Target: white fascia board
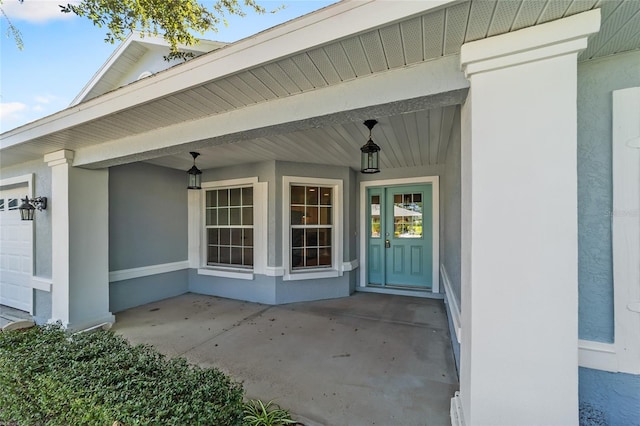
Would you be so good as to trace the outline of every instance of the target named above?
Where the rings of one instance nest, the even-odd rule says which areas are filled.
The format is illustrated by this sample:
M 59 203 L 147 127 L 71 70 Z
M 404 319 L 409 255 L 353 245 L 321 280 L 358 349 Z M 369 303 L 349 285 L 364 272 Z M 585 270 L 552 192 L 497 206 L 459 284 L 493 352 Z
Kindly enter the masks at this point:
M 0 150 L 68 128 L 196 86 L 304 51 L 375 28 L 435 9 L 458 0 L 410 1 L 394 1 L 355 0 L 341 2 L 276 27 L 164 71 L 156 75 L 74 106 L 42 119 L 1 134 Z
M 212 139 L 229 135 L 236 135 L 253 130 L 270 127 L 353 110 L 466 89 L 470 86 L 458 68 L 459 57 L 455 55 L 402 68 L 368 76 L 337 85 L 254 105 L 220 114 L 161 128 L 112 141 L 79 149 L 75 152 L 74 165 L 89 167 L 97 163 L 94 167 L 105 167 L 120 163 L 109 161 L 134 155 L 137 161 L 158 157 L 154 152 L 168 149 L 193 142 Z

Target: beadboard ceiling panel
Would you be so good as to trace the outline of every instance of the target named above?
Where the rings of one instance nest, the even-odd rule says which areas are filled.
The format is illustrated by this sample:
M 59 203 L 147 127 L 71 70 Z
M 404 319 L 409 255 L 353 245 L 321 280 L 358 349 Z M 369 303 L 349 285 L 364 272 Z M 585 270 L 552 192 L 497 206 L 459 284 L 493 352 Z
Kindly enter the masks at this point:
M 197 161 L 199 168 L 206 169 L 271 160 L 291 161 L 348 166 L 358 170 L 360 163 L 360 148 L 367 140 L 369 135 L 368 130 L 360 121 L 259 138 L 199 149 L 201 155 Z M 430 165 L 441 165 L 445 163 L 453 128 L 460 125 L 459 118 L 459 105 L 436 109 L 412 112 L 378 119 L 379 123 L 373 128 L 372 138 L 382 149 L 380 153 L 381 166 L 385 168 L 411 167 Z M 192 164 L 191 158 L 186 151 L 184 155 L 161 157 L 147 162 L 166 167 L 187 170 Z

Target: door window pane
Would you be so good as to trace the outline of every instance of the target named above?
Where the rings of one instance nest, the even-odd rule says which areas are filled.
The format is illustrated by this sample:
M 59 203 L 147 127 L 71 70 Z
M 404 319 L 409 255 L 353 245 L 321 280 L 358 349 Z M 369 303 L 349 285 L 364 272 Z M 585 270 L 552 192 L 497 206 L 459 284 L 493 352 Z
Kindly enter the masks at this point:
M 421 238 L 423 234 L 423 230 L 422 225 L 423 221 L 422 204 L 422 193 L 410 193 L 406 194 L 394 194 L 394 238 Z
M 381 234 L 381 227 L 380 204 L 380 195 L 372 195 L 370 198 L 370 234 L 371 238 L 380 238 Z

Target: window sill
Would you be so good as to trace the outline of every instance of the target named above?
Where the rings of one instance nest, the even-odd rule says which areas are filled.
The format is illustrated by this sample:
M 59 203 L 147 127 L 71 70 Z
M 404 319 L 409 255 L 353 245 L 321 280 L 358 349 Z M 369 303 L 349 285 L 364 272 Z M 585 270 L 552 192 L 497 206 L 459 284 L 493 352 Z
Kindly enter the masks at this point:
M 239 270 L 230 269 L 212 268 L 198 268 L 197 272 L 199 276 L 200 275 L 214 276 L 218 277 L 238 279 L 249 280 L 254 280 L 254 274 L 252 270 L 243 271 Z
M 307 280 L 314 279 L 333 278 L 341 276 L 342 274 L 341 272 L 335 269 L 316 269 L 314 270 L 308 270 L 292 272 L 285 273 L 282 280 L 286 281 Z

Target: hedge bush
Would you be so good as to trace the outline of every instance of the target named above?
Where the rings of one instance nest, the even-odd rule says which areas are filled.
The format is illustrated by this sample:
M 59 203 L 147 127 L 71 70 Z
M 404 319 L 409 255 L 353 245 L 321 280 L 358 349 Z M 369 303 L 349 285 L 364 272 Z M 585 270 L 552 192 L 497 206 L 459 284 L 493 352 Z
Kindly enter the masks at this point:
M 0 424 L 35 425 L 112 425 L 115 421 L 127 425 L 151 424 L 174 425 L 241 425 L 243 417 L 243 390 L 241 385 L 233 381 L 217 369 L 203 369 L 189 365 L 183 358 L 169 359 L 145 345 L 132 346 L 127 341 L 111 332 L 99 331 L 91 333 L 69 334 L 57 326 L 50 325 L 22 331 L 0 332 Z

